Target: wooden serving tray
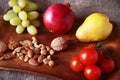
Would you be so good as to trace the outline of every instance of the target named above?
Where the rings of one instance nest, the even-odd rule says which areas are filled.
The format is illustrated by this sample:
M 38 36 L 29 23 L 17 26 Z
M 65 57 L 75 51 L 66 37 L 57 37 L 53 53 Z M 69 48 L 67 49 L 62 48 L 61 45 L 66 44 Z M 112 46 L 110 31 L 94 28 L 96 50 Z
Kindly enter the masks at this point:
M 79 25 L 75 25 L 73 29 L 69 32 L 65 34 L 61 35 L 56 35 L 51 33 L 46 30 L 44 26 L 41 26 L 38 28 L 39 32 L 36 36 L 39 42 L 44 44 L 50 46 L 50 43 L 52 39 L 58 36 L 62 36 L 67 40 L 69 41 L 68 44 L 69 45 L 67 50 L 59 52 L 55 52 L 58 53 L 54 55 L 54 59 L 56 64 L 55 65 L 54 67 L 50 67 L 46 65 L 42 64 L 41 65 L 36 67 L 34 66 L 29 65 L 29 64 L 22 61 L 17 58 L 18 57 L 8 60 L 0 61 L 0 69 L 8 70 L 12 70 L 24 72 L 36 74 L 42 76 L 52 77 L 53 79 L 60 80 L 86 80 L 82 72 L 81 73 L 77 73 L 71 70 L 69 66 L 69 62 L 72 56 L 79 54 L 79 53 L 81 49 L 91 43 L 83 43 L 79 41 L 77 41 L 75 35 L 74 35 L 76 30 L 78 26 Z M 119 73 L 120 75 L 120 66 L 119 62 L 120 58 L 120 33 L 118 31 L 120 28 L 115 25 L 114 24 L 114 28 L 112 33 L 108 39 L 107 38 L 108 44 L 107 42 L 106 46 L 111 48 L 112 54 L 112 55 L 116 61 L 116 68 L 114 72 L 109 75 L 103 75 L 101 78 L 101 80 L 120 80 Z M 8 41 L 12 39 L 13 40 L 22 41 L 20 40 L 30 39 L 30 41 L 32 36 L 30 35 L 26 32 L 20 35 L 16 34 L 15 29 L 15 27 L 10 25 L 9 22 L 5 22 L 2 18 L 2 16 L 0 16 L 0 40 L 2 40 L 8 43 Z M 8 53 L 11 54 L 11 51 L 8 51 L 4 54 Z

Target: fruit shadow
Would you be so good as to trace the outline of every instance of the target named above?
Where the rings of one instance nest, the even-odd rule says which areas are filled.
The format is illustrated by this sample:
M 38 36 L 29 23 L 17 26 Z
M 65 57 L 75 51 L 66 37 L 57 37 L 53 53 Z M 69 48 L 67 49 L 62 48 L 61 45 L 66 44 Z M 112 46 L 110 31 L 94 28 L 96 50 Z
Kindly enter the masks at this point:
M 76 38 L 75 34 L 77 30 L 83 23 L 85 19 L 84 17 L 79 17 L 81 18 L 76 18 L 75 22 L 73 26 L 69 32 L 68 33 L 68 34 L 73 35 L 74 35 L 74 39 L 72 40 L 67 41 L 68 43 L 68 50 L 75 50 L 76 48 L 80 48 L 78 49 L 82 48 L 82 47 L 87 45 L 88 44 L 90 43 L 81 42 Z
M 111 79 L 111 80 L 115 78 L 117 78 L 114 80 L 119 80 L 117 76 L 120 74 L 119 71 L 120 73 L 120 62 L 119 64 L 120 58 L 120 53 L 119 55 L 120 51 L 120 33 L 119 29 L 120 31 L 120 26 L 119 26 L 113 21 L 111 21 L 112 25 L 113 25 L 113 29 L 111 34 L 110 35 L 107 39 L 106 41 L 110 42 L 111 44 L 111 41 L 113 46 L 112 46 L 107 47 L 109 55 L 110 54 L 111 55 L 115 62 L 115 68 L 113 72 L 109 74 L 103 74 L 100 80 L 102 80 Z M 115 44 L 116 46 L 115 48 L 114 46 Z
M 116 23 L 112 21 L 111 24 L 112 22 L 113 28 L 112 33 L 110 35 L 107 40 L 107 41 L 112 43 L 111 46 L 112 44 L 111 48 L 109 45 L 108 49 L 111 50 L 108 52 L 110 52 L 113 57 L 114 55 L 115 54 L 115 56 L 116 56 L 120 58 L 120 54 L 119 56 L 120 50 L 119 52 L 120 48 L 120 30 L 119 32 L 120 29 L 120 25 L 119 27 Z M 115 53 L 116 52 L 116 55 Z
M 111 21 L 112 25 L 113 25 L 113 29 L 112 32 L 108 38 L 108 39 L 113 40 L 117 38 L 119 38 L 120 40 L 120 26 L 119 26 L 113 21 Z
M 75 34 L 76 31 L 81 24 L 82 26 L 83 21 L 84 23 L 85 18 L 84 18 L 80 17 L 82 18 L 77 18 L 76 17 L 75 22 L 73 26 L 69 32 L 67 33 L 70 34 Z

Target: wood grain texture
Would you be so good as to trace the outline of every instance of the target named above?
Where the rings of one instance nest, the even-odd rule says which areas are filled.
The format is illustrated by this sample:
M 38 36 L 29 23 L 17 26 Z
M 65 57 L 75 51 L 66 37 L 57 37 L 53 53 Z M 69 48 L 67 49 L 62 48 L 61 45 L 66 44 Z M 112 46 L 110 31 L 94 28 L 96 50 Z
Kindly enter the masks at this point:
M 71 42 L 69 47 L 68 50 L 61 52 L 60 52 L 56 55 L 55 56 L 56 66 L 53 68 L 47 67 L 49 66 L 42 65 L 38 67 L 34 67 L 29 65 L 28 64 L 23 62 L 16 58 L 11 60 L 5 61 L 0 61 L 0 69 L 9 70 L 20 71 L 24 72 L 23 73 L 7 71 L 1 71 L 0 78 L 2 80 L 52 80 L 51 78 L 57 79 L 70 80 L 86 80 L 81 72 L 79 74 L 72 71 L 69 67 L 69 61 L 72 56 L 76 54 L 78 54 L 81 49 L 82 48 L 88 44 L 88 43 L 75 42 Z M 119 77 L 120 71 L 120 62 L 119 64 L 120 58 L 120 23 L 119 25 L 120 21 L 119 17 L 120 11 L 120 1 L 118 0 L 66 0 L 70 2 L 71 6 L 71 8 L 74 12 L 76 16 L 76 22 L 73 29 L 69 33 L 62 35 L 66 40 L 71 40 L 76 39 L 74 35 L 74 33 L 77 28 L 83 21 L 85 17 L 91 13 L 96 12 L 101 12 L 107 14 L 112 22 L 114 26 L 114 29 L 111 35 L 107 40 L 108 40 L 108 42 L 107 46 L 111 48 L 112 48 L 113 54 L 112 56 L 115 58 L 116 62 L 116 66 L 117 66 L 114 72 L 110 75 L 106 75 L 102 76 L 101 80 L 120 80 L 120 75 Z M 16 39 L 18 40 L 31 39 L 32 36 L 28 35 L 30 34 L 25 33 L 21 35 L 17 35 L 15 32 L 15 27 L 12 26 L 8 23 L 2 20 L 2 16 L 0 16 L 0 40 L 4 40 L 7 43 L 9 39 Z M 39 34 L 35 36 L 39 39 L 39 41 L 42 43 L 47 44 L 45 45 L 50 45 L 51 40 L 58 35 L 55 35 L 50 33 L 45 29 L 43 25 L 42 25 L 39 30 Z M 58 2 L 62 2 L 65 0 L 29 0 L 32 1 L 39 5 L 39 10 L 43 12 L 50 4 Z M 9 8 L 8 3 L 7 5 L 8 0 L 0 0 L 0 14 L 3 15 Z M 38 77 L 41 76 L 51 77 L 52 78 Z M 30 74 L 25 74 L 25 72 L 29 73 L 33 73 L 32 75 Z M 8 77 L 2 77 L 4 76 L 10 76 Z M 34 75 L 36 74 L 40 76 L 38 76 Z
M 72 56 L 73 56 L 79 53 L 80 50 L 88 44 L 88 43 L 77 42 L 75 41 L 71 42 L 70 41 L 68 49 L 65 51 L 59 52 L 55 55 L 53 59 L 55 60 L 56 66 L 55 66 L 52 68 L 42 64 L 42 65 L 36 67 L 29 65 L 29 64 L 22 61 L 17 58 L 16 58 L 9 60 L 4 61 L 0 61 L 0 69 L 9 70 L 19 71 L 24 72 L 35 74 L 37 75 L 50 77 L 57 80 L 75 80 L 86 80 L 83 75 L 84 74 L 80 73 L 79 74 L 72 71 L 69 66 L 69 62 Z M 19 35 L 15 33 L 15 27 L 11 26 L 10 24 L 6 22 L 1 19 L 0 28 L 0 39 L 8 43 L 9 40 L 12 39 L 18 40 L 18 41 L 26 39 L 31 39 L 32 36 L 26 33 Z M 110 47 L 113 52 L 112 54 L 114 58 L 118 61 L 120 60 L 120 50 L 119 52 L 120 46 L 120 35 L 117 30 L 116 26 L 114 26 L 114 28 L 113 32 L 109 38 L 106 40 L 108 41 L 107 46 Z M 42 27 L 38 29 L 43 31 L 39 31 L 38 35 L 36 35 L 36 36 L 40 42 L 46 45 L 50 45 L 51 40 L 57 36 L 59 36 L 48 32 L 47 29 L 46 31 L 43 25 Z M 120 65 L 117 61 L 117 65 L 114 73 L 113 73 L 109 76 L 106 75 L 100 78 L 102 78 L 101 80 L 105 79 L 106 80 L 111 80 L 116 79 L 114 80 L 119 80 L 119 74 L 120 72 L 119 67 Z M 69 33 L 62 35 L 66 40 L 75 40 L 74 32 L 69 32 Z M 9 51 L 5 53 L 11 53 Z

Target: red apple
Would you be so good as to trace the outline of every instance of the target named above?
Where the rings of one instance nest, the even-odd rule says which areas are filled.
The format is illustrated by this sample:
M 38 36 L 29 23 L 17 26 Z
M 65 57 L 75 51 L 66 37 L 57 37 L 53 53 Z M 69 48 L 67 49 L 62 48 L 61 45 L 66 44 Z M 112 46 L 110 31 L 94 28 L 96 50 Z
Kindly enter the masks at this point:
M 57 3 L 53 3 L 55 4 L 50 5 L 46 10 L 44 13 L 43 17 L 43 21 L 46 28 L 51 32 L 57 34 L 62 34 L 68 32 L 72 27 L 74 23 L 75 19 L 75 17 L 73 12 L 70 8 L 70 7 L 66 5 L 68 4 Z

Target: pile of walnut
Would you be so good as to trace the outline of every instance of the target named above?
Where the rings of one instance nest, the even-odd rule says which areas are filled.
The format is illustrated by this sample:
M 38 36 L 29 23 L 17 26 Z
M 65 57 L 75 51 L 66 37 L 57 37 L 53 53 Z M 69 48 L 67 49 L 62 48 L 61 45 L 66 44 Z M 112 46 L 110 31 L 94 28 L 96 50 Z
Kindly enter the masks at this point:
M 38 42 L 36 38 L 34 37 L 32 37 L 32 41 L 30 40 L 25 40 L 18 42 L 14 41 L 10 41 L 9 40 L 8 45 L 5 44 L 7 43 L 1 41 L 0 44 L 0 53 L 2 53 L 6 51 L 7 50 L 7 46 L 8 46 L 9 49 L 12 50 L 12 55 L 10 54 L 2 55 L 4 56 L 0 57 L 0 60 L 5 60 L 13 58 L 13 54 L 14 56 L 18 55 L 16 56 L 21 60 L 25 62 L 27 62 L 31 65 L 36 66 L 40 65 L 42 63 L 47 64 L 45 65 L 51 66 L 51 67 L 55 65 L 55 63 L 52 58 L 52 57 L 55 53 L 55 51 L 61 51 L 66 49 L 67 48 L 67 44 L 63 37 L 59 37 L 55 38 L 51 41 L 51 48 L 48 46 L 46 46 L 42 44 L 38 44 Z
M 32 41 L 28 40 L 20 41 L 20 44 L 21 46 L 15 48 L 12 53 L 13 55 L 17 55 L 19 59 L 25 62 L 28 62 L 30 65 L 37 66 L 42 63 L 43 63 L 52 67 L 52 65 L 53 67 L 55 63 L 53 62 L 55 61 L 53 61 L 51 56 L 55 54 L 55 51 L 48 46 L 46 46 L 42 44 L 38 44 L 38 42 L 36 38 L 34 37 L 32 37 Z

